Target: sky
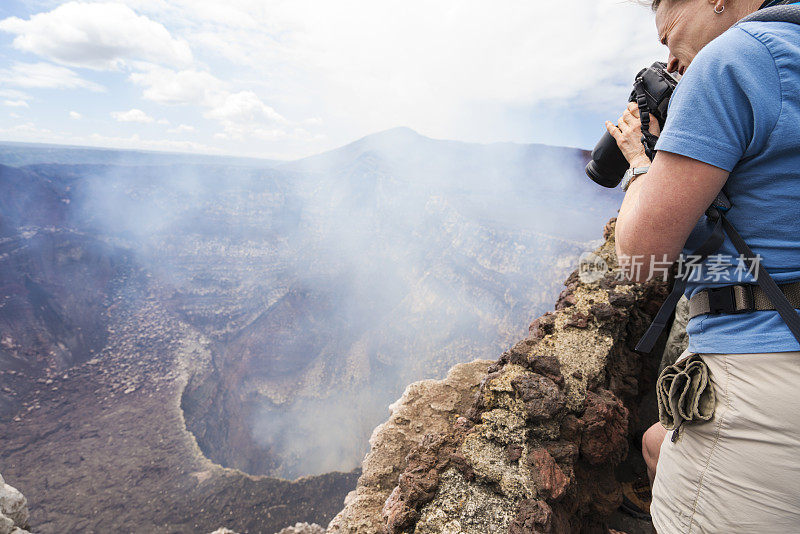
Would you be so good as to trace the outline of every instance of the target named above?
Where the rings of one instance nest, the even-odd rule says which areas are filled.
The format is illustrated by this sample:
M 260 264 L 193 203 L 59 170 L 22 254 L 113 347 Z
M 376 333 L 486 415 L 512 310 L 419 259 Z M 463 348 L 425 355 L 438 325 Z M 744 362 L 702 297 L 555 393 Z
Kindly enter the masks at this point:
M 124 0 L 109 2 L 34 0 L 1 0 L 0 5 L 0 140 L 244 156 L 277 159 L 294 159 L 332 149 L 369 134 L 403 125 L 429 137 L 486 143 L 510 141 L 591 148 L 604 131 L 603 120 L 615 120 L 624 108 L 637 70 L 667 56 L 667 50 L 658 41 L 651 10 L 626 0 L 483 0 Z

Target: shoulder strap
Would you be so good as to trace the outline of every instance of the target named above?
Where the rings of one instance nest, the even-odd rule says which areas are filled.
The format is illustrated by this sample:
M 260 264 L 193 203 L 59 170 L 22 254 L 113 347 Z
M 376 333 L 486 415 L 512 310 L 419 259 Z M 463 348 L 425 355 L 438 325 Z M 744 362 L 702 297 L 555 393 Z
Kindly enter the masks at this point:
M 701 256 L 699 264 L 703 262 L 707 256 L 717 251 L 724 241 L 723 231 L 727 233 L 738 252 L 742 255 L 751 270 L 754 264 L 757 268 L 756 281 L 786 324 L 795 338 L 800 344 L 800 316 L 746 243 L 727 219 L 725 213 L 731 208 L 731 204 L 725 192 L 721 191 L 706 212 L 706 216 L 714 223 L 713 231 L 709 237 L 691 256 Z M 649 353 L 666 325 L 680 297 L 683 293 L 690 273 L 685 271 L 682 277 L 676 278 L 672 291 L 662 305 L 650 326 L 635 347 L 636 351 Z
M 640 352 L 649 353 L 652 349 L 660 334 L 666 326 L 678 301 L 683 294 L 691 272 L 684 272 L 682 277 L 675 277 L 673 289 L 661 306 L 648 329 L 636 345 L 635 350 Z M 720 201 L 720 195 L 705 213 L 714 224 L 713 230 L 705 242 L 692 252 L 691 256 L 700 258 L 696 265 L 702 263 L 707 257 L 715 252 L 722 246 L 725 237 L 720 214 L 722 209 L 728 209 L 730 206 L 724 193 L 720 192 L 721 196 L 727 204 L 727 208 L 718 209 L 715 205 Z
M 753 265 L 757 262 L 757 275 L 756 282 L 768 297 L 772 305 L 778 312 L 796 339 L 800 344 L 800 316 L 769 274 L 746 243 L 722 213 L 721 218 L 724 228 L 737 250 L 744 258 L 747 263 L 748 268 L 752 269 Z

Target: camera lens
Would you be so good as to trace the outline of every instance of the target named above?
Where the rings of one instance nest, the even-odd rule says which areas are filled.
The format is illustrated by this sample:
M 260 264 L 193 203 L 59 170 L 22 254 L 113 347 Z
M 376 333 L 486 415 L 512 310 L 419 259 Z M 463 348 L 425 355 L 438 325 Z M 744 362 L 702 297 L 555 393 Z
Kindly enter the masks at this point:
M 629 166 L 627 161 L 618 146 L 615 140 L 607 131 L 602 137 L 592 152 L 592 160 L 586 165 L 586 172 L 589 177 L 598 184 L 604 187 L 610 188 L 617 187 Z

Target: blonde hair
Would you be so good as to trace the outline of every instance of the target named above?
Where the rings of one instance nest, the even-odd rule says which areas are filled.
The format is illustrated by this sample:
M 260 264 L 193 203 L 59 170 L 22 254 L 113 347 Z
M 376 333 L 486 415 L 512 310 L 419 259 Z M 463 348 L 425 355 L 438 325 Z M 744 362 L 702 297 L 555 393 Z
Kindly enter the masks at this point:
M 656 11 L 663 0 L 633 0 L 634 3 L 650 8 L 654 12 Z

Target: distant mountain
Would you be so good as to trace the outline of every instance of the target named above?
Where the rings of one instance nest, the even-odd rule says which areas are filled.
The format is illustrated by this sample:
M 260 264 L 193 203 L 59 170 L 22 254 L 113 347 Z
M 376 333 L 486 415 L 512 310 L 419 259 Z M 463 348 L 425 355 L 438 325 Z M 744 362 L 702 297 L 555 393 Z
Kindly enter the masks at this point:
M 204 453 L 215 462 L 249 472 L 290 478 L 355 468 L 363 456 L 372 427 L 385 418 L 386 408 L 411 381 L 440 376 L 455 363 L 498 354 L 523 335 L 531 319 L 549 309 L 581 253 L 594 247 L 604 224 L 622 202 L 620 192 L 599 188 L 582 174 L 589 154 L 577 149 L 505 143 L 483 145 L 431 139 L 399 127 L 310 158 L 262 167 L 196 160 L 157 160 L 127 152 L 125 165 L 111 163 L 112 156 L 62 153 L 58 164 L 24 150 L 7 152 L 1 161 L 34 161 L 20 168 L 0 166 L 0 342 L 0 368 L 16 372 L 0 374 L 0 421 L 22 430 L 37 410 L 15 422 L 16 415 L 40 402 L 41 382 L 63 375 L 78 381 L 105 370 L 121 409 L 138 409 L 123 403 L 125 390 L 148 387 L 180 390 L 184 421 Z M 60 386 L 58 392 L 77 391 L 68 401 L 81 410 L 81 396 L 95 386 L 83 388 Z M 71 371 L 91 364 L 95 374 Z M 66 431 L 59 440 L 79 439 Z
M 39 164 L 100 164 L 125 165 L 207 164 L 230 165 L 253 167 L 268 167 L 281 162 L 274 160 L 226 156 L 175 153 L 122 149 L 114 149 L 31 143 L 23 143 L 0 141 L 0 164 L 15 167 Z
M 358 176 L 352 167 L 355 163 L 373 158 L 381 161 L 382 167 L 390 171 L 393 178 L 422 191 L 437 191 L 449 196 L 464 212 L 489 222 L 496 227 L 551 232 L 556 236 L 581 240 L 594 233 L 620 205 L 622 197 L 619 190 L 600 188 L 587 178 L 583 170 L 591 155 L 585 150 L 534 144 L 500 143 L 482 144 L 433 139 L 423 136 L 408 128 L 401 127 L 373 134 L 338 149 L 292 162 L 280 164 L 277 168 L 316 177 L 343 173 Z

